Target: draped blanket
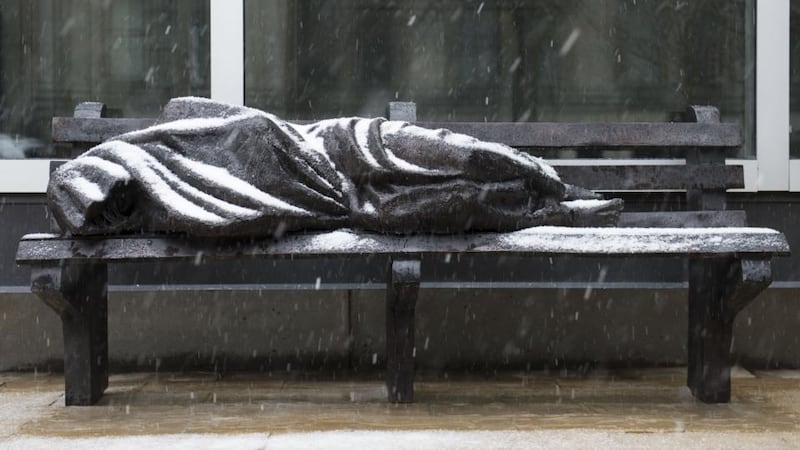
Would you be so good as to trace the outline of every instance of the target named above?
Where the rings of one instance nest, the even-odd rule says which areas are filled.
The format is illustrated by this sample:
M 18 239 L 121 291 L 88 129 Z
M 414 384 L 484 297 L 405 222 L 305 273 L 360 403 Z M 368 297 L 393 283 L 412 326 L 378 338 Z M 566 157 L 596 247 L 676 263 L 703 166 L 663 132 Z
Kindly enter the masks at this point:
M 118 136 L 93 148 L 53 172 L 48 189 L 48 200 L 58 222 L 68 233 L 79 235 L 149 232 L 184 233 L 201 236 L 275 236 L 290 231 L 349 227 L 388 233 L 452 233 L 470 230 L 505 231 L 540 225 L 571 225 L 587 221 L 600 225 L 613 223 L 622 207 L 620 200 L 588 200 L 566 201 L 572 189 L 561 182 L 553 169 L 542 160 L 500 144 L 484 142 L 445 130 L 428 130 L 411 124 L 381 119 L 349 118 L 325 120 L 307 125 L 291 124 L 265 112 L 187 96 L 168 102 L 156 126 Z

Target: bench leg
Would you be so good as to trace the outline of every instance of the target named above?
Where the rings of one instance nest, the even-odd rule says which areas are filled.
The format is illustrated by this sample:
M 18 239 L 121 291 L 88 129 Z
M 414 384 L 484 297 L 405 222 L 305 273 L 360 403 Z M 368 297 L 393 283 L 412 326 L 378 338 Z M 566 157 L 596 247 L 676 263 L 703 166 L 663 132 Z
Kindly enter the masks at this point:
M 695 398 L 707 403 L 727 403 L 730 399 L 730 381 L 732 330 L 733 323 L 737 314 L 771 283 L 771 267 L 769 259 L 754 259 L 710 258 L 690 260 L 689 269 L 689 303 L 688 370 L 687 384 Z
M 108 334 L 107 311 L 107 268 L 105 264 L 89 264 L 83 263 L 34 267 L 32 271 L 32 291 L 60 315 L 62 322 L 64 349 L 65 405 L 92 405 L 98 401 L 108 385 Z
M 397 403 L 411 403 L 414 399 L 414 383 L 415 334 L 414 317 L 420 282 L 420 261 L 416 261 L 391 261 L 387 283 L 386 320 L 387 388 L 389 401 Z

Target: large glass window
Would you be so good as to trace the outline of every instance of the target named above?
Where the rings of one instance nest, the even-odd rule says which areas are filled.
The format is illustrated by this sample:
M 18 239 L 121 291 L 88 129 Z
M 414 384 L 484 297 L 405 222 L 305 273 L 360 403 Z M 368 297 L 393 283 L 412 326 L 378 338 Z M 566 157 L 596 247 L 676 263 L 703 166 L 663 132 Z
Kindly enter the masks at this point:
M 209 96 L 209 1 L 189 0 L 0 0 L 0 158 L 50 157 L 59 155 L 50 143 L 50 118 L 55 115 L 71 115 L 75 104 L 82 101 L 100 101 L 106 103 L 111 116 L 154 116 L 170 97 L 182 95 Z
M 791 0 L 790 8 L 790 123 L 791 127 L 790 142 L 790 152 L 791 158 L 800 158 L 800 0 Z
M 245 0 L 245 102 L 288 118 L 309 119 L 345 115 L 381 116 L 387 102 L 395 99 L 416 101 L 419 120 L 486 121 L 662 121 L 674 119 L 690 104 L 714 104 L 721 109 L 723 120 L 744 123 L 750 141 L 753 114 L 754 60 L 753 55 L 754 29 L 752 0 L 657 1 L 639 0 L 545 0 L 485 1 L 423 0 L 413 1 L 359 0 L 323 1 Z

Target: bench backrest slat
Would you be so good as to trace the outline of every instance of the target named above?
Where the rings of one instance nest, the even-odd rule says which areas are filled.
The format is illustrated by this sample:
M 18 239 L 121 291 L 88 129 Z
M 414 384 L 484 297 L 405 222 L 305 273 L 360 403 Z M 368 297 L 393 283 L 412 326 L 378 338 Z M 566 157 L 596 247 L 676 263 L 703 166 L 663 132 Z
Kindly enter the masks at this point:
M 52 141 L 58 143 L 96 144 L 125 133 L 149 127 L 155 123 L 157 119 L 147 118 L 88 118 L 66 117 L 53 117 L 52 122 Z
M 743 142 L 739 125 L 727 123 L 714 124 L 696 123 L 515 123 L 495 122 L 491 123 L 469 122 L 418 122 L 420 126 L 433 129 L 446 128 L 452 131 L 469 135 L 481 140 L 501 143 L 514 147 L 537 148 L 545 149 L 550 148 L 635 149 L 645 152 L 648 148 L 671 149 L 738 148 Z M 92 118 L 54 117 L 52 124 L 52 138 L 55 142 L 68 143 L 98 143 L 120 134 L 149 126 L 155 123 L 155 118 Z
M 747 227 L 747 221 L 746 212 L 738 210 L 727 210 L 723 211 L 680 211 L 648 212 L 622 212 L 617 226 L 621 228 L 639 228 L 662 227 L 672 228 L 719 227 Z
M 516 123 L 498 122 L 482 123 L 452 122 L 419 122 L 418 125 L 431 129 L 445 128 L 455 132 L 466 134 L 485 141 L 503 143 L 512 147 L 549 148 L 640 149 L 645 150 L 652 147 L 677 149 L 713 147 L 720 148 L 736 148 L 742 145 L 743 141 L 739 125 L 728 123 L 547 123 L 523 122 Z
M 722 190 L 740 188 L 744 188 L 744 175 L 742 166 L 706 165 L 632 165 L 598 166 L 593 165 L 581 166 L 558 166 L 556 161 L 556 169 L 562 181 L 591 190 L 606 191 L 629 191 L 633 190 L 656 191 L 684 190 L 694 188 L 700 188 L 708 190 Z

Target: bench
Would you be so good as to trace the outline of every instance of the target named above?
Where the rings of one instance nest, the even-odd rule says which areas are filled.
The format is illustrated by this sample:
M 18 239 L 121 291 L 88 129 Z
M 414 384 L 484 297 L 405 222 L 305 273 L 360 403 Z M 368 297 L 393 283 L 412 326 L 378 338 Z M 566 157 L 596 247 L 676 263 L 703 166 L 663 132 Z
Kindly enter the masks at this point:
M 418 123 L 429 128 L 445 127 L 486 140 L 535 150 L 571 149 L 575 151 L 631 150 L 677 153 L 682 157 L 670 165 L 650 165 L 646 159 L 637 164 L 568 166 L 558 168 L 564 181 L 598 191 L 643 191 L 684 190 L 688 211 L 623 213 L 617 228 L 540 227 L 505 233 L 468 233 L 457 235 L 387 235 L 344 229 L 325 232 L 295 233 L 277 239 L 215 240 L 166 235 L 131 235 L 107 237 L 68 237 L 56 232 L 24 235 L 18 246 L 17 263 L 31 266 L 31 290 L 61 317 L 64 337 L 65 403 L 69 405 L 92 405 L 99 400 L 108 384 L 108 340 L 107 307 L 108 265 L 152 261 L 203 261 L 241 259 L 318 258 L 371 258 L 383 254 L 388 260 L 386 283 L 386 380 L 389 402 L 413 402 L 415 354 L 414 322 L 423 258 L 480 255 L 538 257 L 594 256 L 608 259 L 633 258 L 641 261 L 667 257 L 687 261 L 685 277 L 688 282 L 689 315 L 687 384 L 696 398 L 710 404 L 730 401 L 730 354 L 732 325 L 737 313 L 771 283 L 771 257 L 789 255 L 786 237 L 772 229 L 747 227 L 744 211 L 726 211 L 725 190 L 744 187 L 742 167 L 725 165 L 725 152 L 742 146 L 741 130 L 737 125 L 720 123 L 718 111 L 710 107 L 692 107 L 688 113 L 691 123 L 629 123 L 605 124 L 550 123 Z M 53 141 L 72 144 L 79 151 L 118 134 L 150 125 L 155 120 L 103 118 L 104 105 L 86 102 L 77 106 L 74 117 L 53 118 Z M 416 121 L 415 105 L 407 103 L 390 103 L 390 119 Z

